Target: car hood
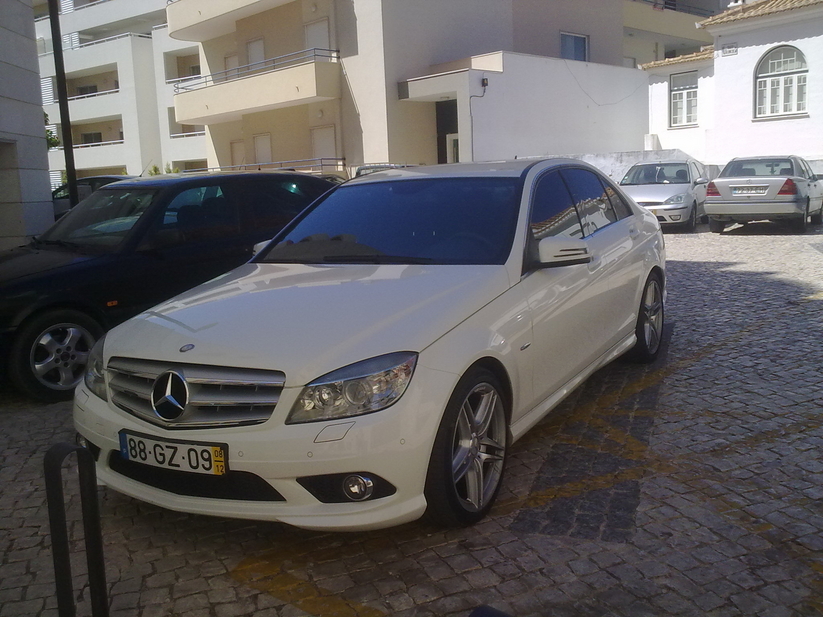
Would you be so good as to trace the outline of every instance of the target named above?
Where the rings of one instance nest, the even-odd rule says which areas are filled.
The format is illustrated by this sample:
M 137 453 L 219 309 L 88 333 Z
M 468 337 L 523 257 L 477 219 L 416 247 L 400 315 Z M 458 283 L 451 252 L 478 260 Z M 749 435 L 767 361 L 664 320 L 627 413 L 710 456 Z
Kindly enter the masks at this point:
M 30 246 L 22 246 L 0 252 L 0 284 L 10 282 L 31 275 L 43 273 L 70 265 L 85 262 L 95 257 L 61 249 L 41 249 Z
M 620 185 L 622 189 L 637 202 L 662 202 L 675 195 L 689 192 L 691 188 L 689 184 L 679 184 L 671 183 L 669 184 L 624 185 Z
M 124 356 L 175 362 L 283 370 L 287 386 L 303 385 L 333 370 L 364 359 L 398 351 L 421 351 L 510 287 L 505 266 L 435 265 L 288 265 L 263 263 L 246 265 L 160 305 L 124 323 L 107 335 L 105 357 Z M 195 345 L 188 352 L 180 352 L 184 345 Z

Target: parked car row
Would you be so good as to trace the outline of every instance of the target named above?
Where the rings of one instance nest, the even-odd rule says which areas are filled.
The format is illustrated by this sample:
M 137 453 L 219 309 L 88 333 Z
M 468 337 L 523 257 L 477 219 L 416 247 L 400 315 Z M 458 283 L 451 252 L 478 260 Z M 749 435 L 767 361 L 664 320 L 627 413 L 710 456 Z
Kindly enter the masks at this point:
M 662 225 L 682 226 L 686 231 L 694 231 L 699 220 L 709 223 L 710 232 L 721 233 L 729 223 L 746 223 L 759 220 L 786 221 L 799 233 L 805 232 L 809 223 L 817 225 L 823 223 L 823 178 L 814 173 L 807 161 L 797 156 L 770 156 L 732 159 L 714 180 L 709 181 L 704 166 L 695 160 L 670 160 L 639 163 L 632 166 L 619 183 L 634 200 L 654 213 Z
M 9 378 L 20 391 L 48 402 L 70 397 L 82 377 L 93 344 L 106 330 L 143 310 L 242 264 L 251 257 L 253 244 L 270 238 L 317 197 L 335 185 L 331 182 L 301 173 L 235 173 L 167 175 L 118 181 L 98 189 L 26 246 L 0 252 L 0 348 Z

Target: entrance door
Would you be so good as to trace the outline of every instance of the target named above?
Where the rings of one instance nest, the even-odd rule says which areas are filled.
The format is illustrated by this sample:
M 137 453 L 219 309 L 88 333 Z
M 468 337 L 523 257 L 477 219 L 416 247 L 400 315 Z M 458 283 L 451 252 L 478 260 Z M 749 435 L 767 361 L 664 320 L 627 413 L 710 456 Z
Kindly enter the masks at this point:
M 336 159 L 336 148 L 335 129 L 334 125 L 312 128 L 311 131 L 313 158 L 318 159 Z M 325 168 L 332 162 L 328 162 L 321 169 L 326 172 Z M 331 165 L 332 169 L 336 166 Z
M 245 142 L 242 140 L 235 140 L 230 143 L 231 153 L 231 167 L 237 167 L 246 164 L 245 147 Z
M 330 42 L 329 23 L 328 19 L 322 19 L 315 22 L 305 25 L 305 31 L 306 49 L 330 49 Z
M 446 147 L 447 163 L 455 163 L 459 162 L 459 143 L 458 134 L 454 133 L 446 135 Z
M 271 138 L 269 133 L 265 134 L 260 134 L 253 137 L 255 152 L 255 162 L 258 164 L 268 164 L 272 162 Z

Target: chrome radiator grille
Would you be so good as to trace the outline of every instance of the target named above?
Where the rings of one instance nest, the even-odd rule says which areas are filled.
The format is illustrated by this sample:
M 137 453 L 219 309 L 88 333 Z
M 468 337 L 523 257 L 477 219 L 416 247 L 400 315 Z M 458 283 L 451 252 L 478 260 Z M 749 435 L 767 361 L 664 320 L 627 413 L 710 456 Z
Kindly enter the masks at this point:
M 168 428 L 184 429 L 249 425 L 265 422 L 273 413 L 285 381 L 285 375 L 279 371 L 262 370 L 152 361 L 119 357 L 112 357 L 107 366 L 108 386 L 112 402 L 119 408 L 150 423 Z M 161 419 L 152 407 L 152 391 L 156 378 L 169 371 L 173 371 L 184 378 L 188 388 L 188 399 L 180 416 L 173 420 Z

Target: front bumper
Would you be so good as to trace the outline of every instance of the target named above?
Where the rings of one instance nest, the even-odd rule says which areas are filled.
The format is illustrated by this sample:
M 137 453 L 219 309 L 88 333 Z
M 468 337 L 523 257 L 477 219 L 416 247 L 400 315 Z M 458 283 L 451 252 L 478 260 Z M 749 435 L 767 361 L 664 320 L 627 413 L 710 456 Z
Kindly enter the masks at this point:
M 662 225 L 681 225 L 687 223 L 691 215 L 692 204 L 665 204 L 657 202 L 638 202 L 638 204 L 649 210 L 657 219 Z
M 278 521 L 307 529 L 324 530 L 365 530 L 393 526 L 419 518 L 427 508 L 423 492 L 432 445 L 444 409 L 458 376 L 428 369 L 419 363 L 408 389 L 397 403 L 387 409 L 367 415 L 330 421 L 286 426 L 284 420 L 301 388 L 285 388 L 272 416 L 263 424 L 243 427 L 170 430 L 148 424 L 102 400 L 80 385 L 75 395 L 74 420 L 77 431 L 100 452 L 97 457 L 97 479 L 119 492 L 156 505 L 177 511 L 244 519 Z M 160 439 L 195 442 L 224 443 L 228 445 L 228 470 L 251 474 L 271 486 L 283 500 L 267 501 L 181 494 L 164 490 L 122 474 L 112 468 L 110 461 L 120 455 L 119 433 L 122 429 Z M 298 478 L 358 472 L 375 474 L 397 489 L 391 495 L 360 502 L 322 503 L 298 482 Z
M 746 201 L 714 201 L 706 199 L 705 208 L 705 213 L 715 219 L 723 221 L 750 221 L 772 219 L 793 219 L 805 215 L 805 201 L 772 201 L 768 202 Z

